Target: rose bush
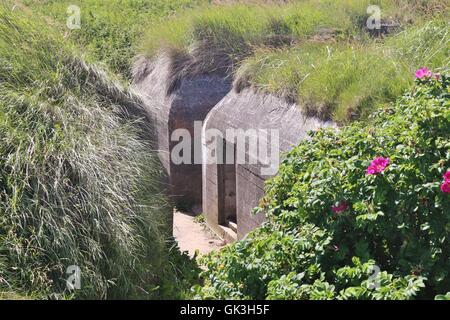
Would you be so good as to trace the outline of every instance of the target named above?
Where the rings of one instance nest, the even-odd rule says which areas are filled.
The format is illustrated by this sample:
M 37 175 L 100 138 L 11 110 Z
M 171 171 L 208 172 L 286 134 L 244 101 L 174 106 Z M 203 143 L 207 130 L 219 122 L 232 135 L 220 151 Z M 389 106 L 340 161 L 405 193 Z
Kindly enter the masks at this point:
M 400 299 L 441 297 L 450 290 L 450 197 L 447 191 L 450 162 L 450 125 L 449 76 L 444 74 L 434 77 L 422 70 L 414 87 L 393 105 L 380 108 L 368 122 L 353 124 L 338 131 L 329 129 L 311 133 L 311 140 L 303 142 L 289 153 L 279 170 L 279 174 L 268 182 L 265 195 L 256 211 L 267 213 L 268 221 L 245 239 L 204 259 L 207 270 L 203 273 L 204 285 L 193 288 L 197 298 L 356 299 Z M 376 282 L 375 286 L 367 284 L 370 279 Z

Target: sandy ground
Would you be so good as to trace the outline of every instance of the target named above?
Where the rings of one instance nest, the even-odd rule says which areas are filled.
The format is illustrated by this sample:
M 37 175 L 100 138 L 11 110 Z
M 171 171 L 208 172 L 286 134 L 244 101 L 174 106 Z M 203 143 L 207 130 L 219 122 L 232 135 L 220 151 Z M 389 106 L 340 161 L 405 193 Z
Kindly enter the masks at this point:
M 218 250 L 224 246 L 225 242 L 216 237 L 212 232 L 203 225 L 194 221 L 195 216 L 191 213 L 184 213 L 174 211 L 174 223 L 173 234 L 179 245 L 181 251 L 188 251 L 190 256 L 193 257 L 197 249 L 202 256 L 214 250 Z

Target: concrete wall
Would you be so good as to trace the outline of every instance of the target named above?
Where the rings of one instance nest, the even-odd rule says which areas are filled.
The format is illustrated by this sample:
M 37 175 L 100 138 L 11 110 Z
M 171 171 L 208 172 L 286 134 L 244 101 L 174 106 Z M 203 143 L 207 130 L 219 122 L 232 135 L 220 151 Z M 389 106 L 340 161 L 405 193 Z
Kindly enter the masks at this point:
M 303 139 L 308 138 L 307 131 L 316 130 L 321 127 L 333 125 L 333 123 L 323 122 L 318 119 L 304 116 L 297 105 L 288 103 L 284 100 L 271 95 L 255 93 L 252 89 L 246 89 L 240 93 L 230 92 L 213 108 L 206 119 L 203 129 L 203 211 L 208 225 L 218 233 L 223 232 L 221 225 L 221 209 L 223 205 L 223 199 L 220 195 L 223 189 L 223 180 L 221 176 L 222 164 L 212 163 L 216 155 L 214 151 L 216 145 L 215 140 L 206 132 L 215 130 L 222 135 L 217 139 L 224 138 L 228 144 L 236 144 L 236 140 L 229 139 L 226 135 L 226 129 L 242 129 L 246 131 L 250 129 L 263 129 L 268 130 L 277 129 L 279 133 L 279 152 L 286 152 Z M 238 238 L 244 237 L 247 233 L 261 224 L 265 218 L 263 214 L 255 215 L 251 214 L 253 208 L 257 206 L 264 193 L 264 181 L 274 174 L 264 174 L 261 170 L 264 166 L 265 161 L 260 154 L 255 154 L 249 151 L 249 140 L 246 140 L 246 154 L 247 162 L 236 164 L 236 190 L 237 234 Z M 269 152 L 271 150 L 270 141 L 277 136 L 267 136 Z M 256 163 L 249 163 L 251 159 Z
M 195 137 L 194 132 L 194 121 L 203 121 L 208 113 L 230 90 L 230 81 L 219 75 L 211 74 L 177 78 L 176 74 L 177 62 L 168 55 L 158 57 L 153 63 L 141 56 L 135 63 L 133 69 L 133 86 L 136 92 L 141 95 L 146 110 L 156 130 L 158 154 L 163 165 L 169 177 L 169 188 L 174 202 L 192 205 L 200 205 L 202 200 L 202 164 L 193 164 L 195 148 L 201 156 L 201 128 Z M 171 135 L 175 129 L 185 129 L 189 131 L 192 137 L 191 146 L 191 156 L 192 164 L 175 165 L 171 160 L 171 151 L 178 141 L 171 141 Z
M 262 174 L 264 159 L 248 150 L 248 141 L 244 142 L 247 147 L 245 155 L 249 161 L 237 164 L 208 164 L 213 157 L 208 150 L 210 145 L 206 133 L 210 129 L 216 129 L 222 136 L 222 142 L 232 146 L 230 154 L 235 152 L 236 140 L 226 136 L 226 129 L 240 129 L 245 131 L 251 129 L 277 129 L 279 133 L 279 146 L 276 153 L 286 151 L 303 139 L 307 138 L 308 131 L 333 124 L 321 122 L 317 119 L 305 117 L 297 106 L 271 95 L 255 93 L 252 89 L 246 89 L 239 93 L 231 91 L 231 81 L 223 75 L 180 72 L 181 62 L 165 54 L 152 62 L 142 57 L 137 60 L 133 69 L 133 86 L 144 102 L 144 107 L 155 130 L 159 157 L 169 177 L 168 186 L 174 202 L 193 205 L 201 205 L 208 225 L 224 238 L 231 239 L 221 226 L 230 222 L 237 222 L 237 237 L 241 238 L 264 221 L 264 215 L 251 215 L 252 209 L 257 206 L 264 193 L 264 181 L 276 173 Z M 171 141 L 171 136 L 175 129 L 186 129 L 193 139 L 191 143 L 191 161 L 195 159 L 195 150 L 199 155 L 199 164 L 174 164 L 170 154 L 179 141 Z M 203 121 L 203 126 L 195 133 L 194 121 Z M 267 140 L 271 141 L 272 137 L 268 135 Z

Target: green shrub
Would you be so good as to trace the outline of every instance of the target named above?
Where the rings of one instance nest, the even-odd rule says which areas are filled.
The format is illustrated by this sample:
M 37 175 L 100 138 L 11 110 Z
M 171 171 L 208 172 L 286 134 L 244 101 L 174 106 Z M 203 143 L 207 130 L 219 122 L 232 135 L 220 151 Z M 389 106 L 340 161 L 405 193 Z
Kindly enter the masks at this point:
M 450 300 L 450 292 L 446 293 L 448 294 L 442 295 L 437 295 L 435 299 L 436 300 Z
M 303 142 L 288 154 L 281 166 L 278 175 L 268 182 L 265 195 L 258 210 L 267 212 L 268 221 L 245 239 L 218 253 L 213 254 L 204 261 L 207 271 L 203 272 L 204 286 L 194 288 L 197 298 L 212 298 L 387 299 L 432 298 L 450 289 L 450 196 L 441 190 L 444 173 L 450 170 L 450 95 L 448 74 L 438 78 L 422 78 L 413 89 L 392 105 L 376 112 L 369 122 L 355 123 L 338 131 L 329 129 L 311 133 L 311 140 Z M 374 278 L 379 285 L 368 291 L 368 281 L 375 264 L 379 269 Z M 373 168 L 373 160 L 378 157 L 389 158 L 389 164 L 383 163 L 377 168 Z M 368 167 L 378 170 L 374 174 Z
M 169 252 L 167 221 L 170 211 L 162 191 L 163 172 L 149 141 L 141 137 L 150 135 L 140 118 L 139 100 L 125 91 L 96 67 L 85 63 L 72 47 L 57 33 L 47 25 L 2 5 L 0 9 L 0 292 L 19 292 L 36 297 L 43 297 L 53 293 L 82 298 L 146 298 L 175 297 L 182 289 L 184 280 L 177 277 L 185 271 L 181 266 L 188 263 L 175 247 Z M 66 268 L 74 264 L 81 268 L 81 289 L 73 293 L 66 290 Z M 177 265 L 172 265 L 170 261 L 179 259 Z
M 337 299 L 342 300 L 359 300 L 363 299 L 382 300 L 403 300 L 412 298 L 424 287 L 423 278 L 414 276 L 396 277 L 384 271 L 374 274 L 376 266 L 375 261 L 370 260 L 366 263 L 362 264 L 358 258 L 353 258 L 354 266 L 346 266 L 335 271 L 333 271 L 332 276 L 335 280 L 334 285 L 324 281 L 324 277 L 319 278 L 310 284 L 303 284 L 304 273 L 284 275 L 277 279 L 269 282 L 267 292 L 267 299 L 278 300 L 296 300 L 300 299 L 321 300 Z

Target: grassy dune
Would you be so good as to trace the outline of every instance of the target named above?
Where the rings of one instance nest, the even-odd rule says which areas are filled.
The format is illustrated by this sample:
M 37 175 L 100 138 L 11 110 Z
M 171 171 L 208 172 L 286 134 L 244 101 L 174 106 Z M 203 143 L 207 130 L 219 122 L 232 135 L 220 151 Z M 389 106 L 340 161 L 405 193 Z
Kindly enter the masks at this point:
M 307 43 L 301 46 L 281 50 L 263 49 L 257 50 L 254 55 L 246 59 L 237 73 L 237 81 L 264 90 L 293 99 L 308 113 L 334 119 L 342 123 L 359 118 L 366 118 L 374 109 L 382 104 L 390 102 L 412 84 L 414 71 L 422 66 L 428 66 L 436 70 L 448 68 L 450 60 L 448 53 L 450 49 L 450 28 L 445 20 L 435 20 L 418 26 L 411 27 L 399 34 L 380 41 L 332 43 Z
M 412 71 L 424 65 L 435 68 L 448 67 L 449 34 L 448 19 L 449 1 L 388 0 L 368 1 L 352 0 L 228 1 L 185 0 L 181 1 L 143 1 L 115 0 L 106 2 L 95 0 L 60 1 L 50 0 L 23 0 L 33 11 L 49 17 L 59 25 L 68 38 L 83 46 L 93 61 L 105 63 L 109 69 L 127 79 L 133 59 L 139 52 L 154 58 L 160 51 L 168 51 L 176 57 L 190 56 L 192 61 L 186 74 L 220 71 L 235 77 L 237 90 L 249 86 L 297 101 L 306 113 L 344 123 L 357 118 L 364 118 L 379 104 L 390 102 L 410 85 Z M 367 9 L 369 5 L 379 5 L 382 11 L 382 21 L 399 23 L 402 27 L 383 39 L 372 37 L 365 27 L 368 16 Z M 77 4 L 81 8 L 82 29 L 69 31 L 65 26 L 67 16 L 66 9 L 69 4 Z
M 174 17 L 170 20 L 154 24 L 148 30 L 142 44 L 142 51 L 151 58 L 163 51 L 176 52 L 178 56 L 189 55 L 196 65 L 191 72 L 208 72 L 212 70 L 222 70 L 235 76 L 237 90 L 250 86 L 297 101 L 307 113 L 325 118 L 332 118 L 342 123 L 368 115 L 376 105 L 391 101 L 409 85 L 413 70 L 425 65 L 436 68 L 448 67 L 449 35 L 448 17 L 449 1 L 386 0 L 380 1 L 367 1 L 351 0 L 341 1 L 319 0 L 292 1 L 280 5 L 275 2 L 254 4 L 238 3 L 206 6 Z M 367 10 L 369 4 L 379 5 L 382 11 L 382 22 L 400 24 L 401 28 L 382 38 L 374 37 L 365 28 L 368 17 Z
M 151 145 L 151 136 L 140 119 L 131 115 L 140 113 L 139 100 L 124 90 L 97 67 L 86 63 L 73 45 L 46 23 L 3 4 L 0 8 L 0 292 L 9 297 L 18 292 L 35 297 L 44 297 L 54 293 L 61 297 L 94 298 L 151 298 L 174 297 L 182 291 L 177 271 L 186 263 L 176 250 L 170 251 L 166 219 L 171 212 L 162 193 L 162 171 Z M 70 292 L 66 289 L 66 267 L 76 265 L 81 268 L 82 282 L 81 290 Z M 169 263 L 169 257 L 178 260 L 177 264 Z
M 160 1 L 134 0 L 110 0 L 106 1 L 96 0 L 22 0 L 23 4 L 29 7 L 32 11 L 51 19 L 69 39 L 81 46 L 86 50 L 94 61 L 104 63 L 114 72 L 126 78 L 130 76 L 130 68 L 133 58 L 138 52 L 138 47 L 140 36 L 149 25 L 156 21 L 162 21 L 166 18 L 188 8 L 192 8 L 207 2 L 207 0 L 164 0 Z M 81 29 L 69 31 L 66 27 L 66 20 L 68 16 L 67 9 L 69 5 L 77 5 L 81 11 Z

